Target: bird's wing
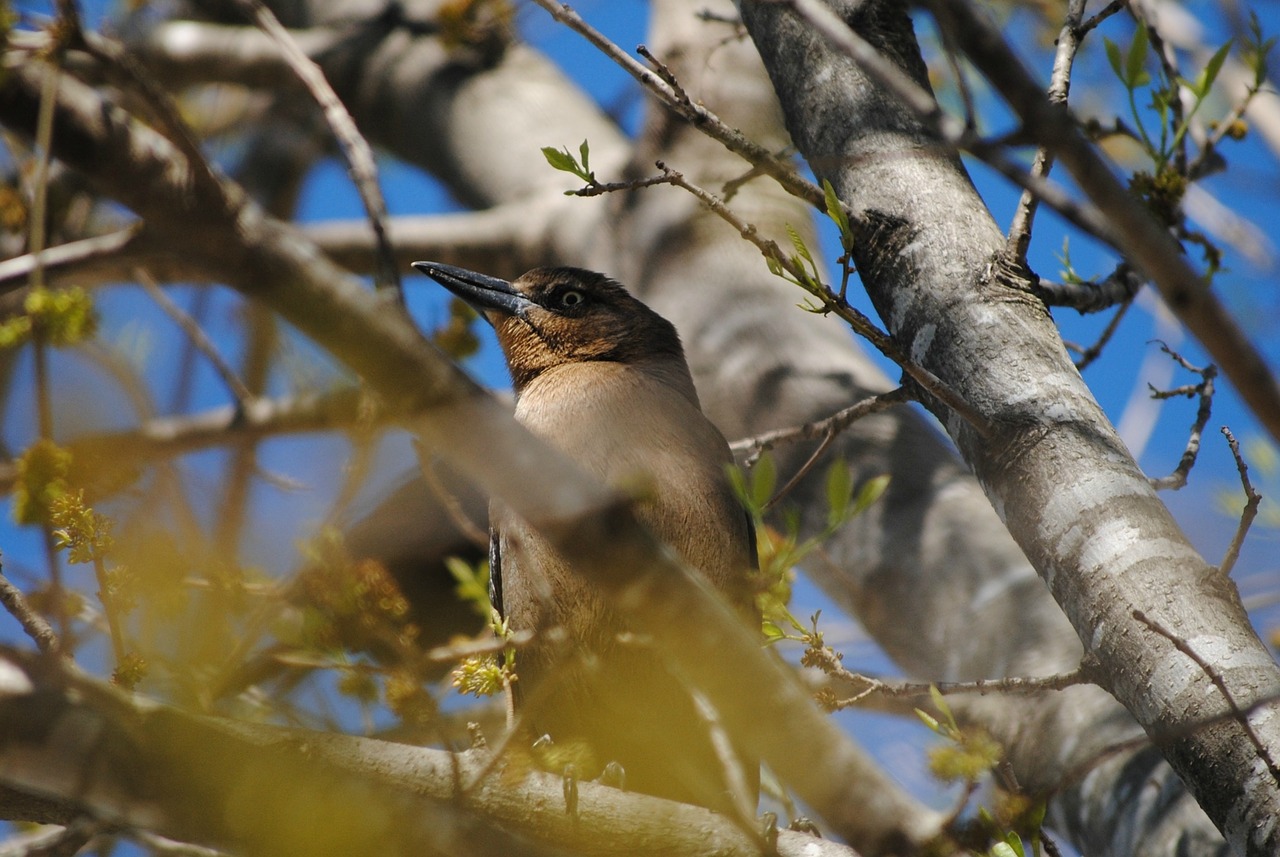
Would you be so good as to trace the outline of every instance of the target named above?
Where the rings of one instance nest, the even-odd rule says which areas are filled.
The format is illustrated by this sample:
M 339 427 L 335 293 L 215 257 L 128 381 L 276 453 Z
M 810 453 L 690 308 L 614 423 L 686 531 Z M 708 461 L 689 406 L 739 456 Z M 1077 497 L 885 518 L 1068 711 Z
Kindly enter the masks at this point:
M 743 511 L 746 521 L 748 548 L 750 565 L 751 571 L 758 571 L 760 567 L 756 531 L 752 517 L 749 512 Z
M 504 615 L 502 595 L 501 558 L 501 547 L 499 531 L 495 528 L 490 528 L 489 555 L 489 573 L 488 586 L 490 602 L 501 619 Z

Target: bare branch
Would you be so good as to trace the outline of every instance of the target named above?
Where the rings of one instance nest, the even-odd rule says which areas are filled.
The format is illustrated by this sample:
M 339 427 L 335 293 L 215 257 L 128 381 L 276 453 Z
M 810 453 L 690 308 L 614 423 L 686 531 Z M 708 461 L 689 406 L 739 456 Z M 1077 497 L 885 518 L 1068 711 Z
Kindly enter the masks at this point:
M 1077 370 L 1082 371 L 1101 355 L 1102 351 L 1111 340 L 1128 311 L 1133 305 L 1132 301 L 1121 303 L 1096 341 L 1085 349 L 1072 343 L 1065 343 L 1069 350 L 1075 351 L 1080 357 L 1074 362 Z
M 855 61 L 871 78 L 901 99 L 910 110 L 950 148 L 968 151 L 1015 183 L 1034 193 L 1070 222 L 1106 243 L 1111 243 L 1105 216 L 1092 206 L 1074 201 L 1062 186 L 1027 172 L 1022 166 L 1007 156 L 999 142 L 992 143 L 973 134 L 963 123 L 945 112 L 930 93 L 913 81 L 858 34 L 854 32 L 828 7 L 817 0 L 777 0 L 790 7 L 849 58 Z
M 1063 306 L 1072 308 L 1083 314 L 1098 312 L 1116 305 L 1129 302 L 1143 285 L 1143 279 L 1127 265 L 1122 264 L 1109 276 L 1100 282 L 1060 283 L 1040 280 L 1033 285 L 1036 292 L 1048 306 Z
M 1241 455 L 1238 442 L 1228 427 L 1222 426 L 1221 431 L 1228 443 L 1235 461 L 1246 499 L 1236 531 L 1218 567 L 1219 573 L 1224 577 L 1229 576 L 1235 564 L 1244 541 L 1255 517 L 1263 496 L 1254 489 L 1248 475 L 1248 468 Z
M 746 455 L 744 463 L 749 467 L 754 465 L 761 455 L 779 444 L 813 439 L 842 431 L 860 419 L 911 399 L 909 392 L 902 386 L 888 392 L 871 396 L 837 412 L 826 418 L 793 427 L 779 429 L 732 442 L 729 446 L 733 452 Z
M 560 778 L 538 772 L 489 776 L 459 800 L 459 776 L 470 782 L 491 756 L 482 750 L 457 754 L 377 740 L 193 715 L 121 693 L 100 682 L 11 651 L 4 654 L 5 692 L 0 698 L 0 711 L 13 727 L 0 753 L 8 782 L 90 811 L 96 819 L 185 841 L 259 853 L 306 853 L 327 857 L 367 850 L 371 841 L 386 855 L 548 855 L 564 853 L 601 853 L 599 843 L 645 843 L 645 849 L 671 855 L 722 854 L 728 857 L 757 857 L 759 844 L 730 820 L 709 811 L 591 783 L 579 784 L 578 813 L 565 812 Z M 781 857 L 857 857 L 850 847 L 802 834 L 782 832 L 777 845 Z M 296 819 L 297 806 L 325 807 L 325 812 L 307 814 L 306 823 L 282 824 L 281 819 Z M 508 832 L 508 825 L 532 832 L 522 837 Z
M 658 73 L 644 67 L 584 20 L 568 5 L 549 0 L 534 0 L 537 4 L 550 13 L 554 18 L 583 36 L 673 110 L 696 127 L 773 178 L 790 193 L 808 202 L 821 211 L 826 206 L 822 189 L 803 178 L 790 163 L 781 160 L 722 121 L 707 108 L 693 101 L 683 89 L 677 89 Z M 851 211 L 851 218 L 857 218 Z
M 977 12 L 967 0 L 935 0 L 930 5 L 941 26 L 953 28 L 970 58 L 983 72 L 1033 134 L 1061 161 L 1099 210 L 1105 211 L 1112 242 L 1156 284 L 1166 303 L 1206 349 L 1274 439 L 1280 440 L 1280 384 L 1255 346 L 1209 288 L 1203 276 L 1192 268 L 1176 241 L 1123 186 L 1091 144 L 1081 135 L 1069 113 L 1061 106 L 1050 103 L 987 15 Z
M 487 530 L 476 524 L 467 514 L 458 498 L 444 483 L 439 477 L 433 457 L 424 450 L 419 450 L 420 471 L 428 486 L 440 502 L 449 518 L 463 535 L 473 544 L 485 550 L 489 548 L 490 536 Z
M 159 281 L 205 282 L 210 278 L 203 268 L 175 252 L 171 242 L 168 246 L 158 241 L 140 223 L 127 228 L 47 248 L 39 253 L 33 252 L 0 261 L 0 294 L 13 292 L 29 286 L 38 267 L 46 283 L 53 287 L 68 285 L 89 286 L 119 282 L 132 276 L 134 270 L 141 267 Z
M 363 390 L 348 388 L 321 394 L 304 394 L 276 399 L 255 399 L 244 409 L 231 405 L 194 414 L 149 419 L 135 429 L 114 433 L 82 437 L 65 444 L 76 460 L 94 461 L 96 467 L 127 470 L 155 461 L 173 458 L 187 453 L 246 440 L 290 434 L 345 430 L 355 425 L 381 425 L 389 418 L 385 410 Z M 16 474 L 13 463 L 0 463 L 0 493 L 11 492 Z
M 1080 24 L 1086 5 L 1086 0 L 1070 0 L 1064 24 L 1059 32 L 1048 94 L 1049 101 L 1066 105 L 1069 92 L 1072 69 L 1083 35 Z M 1024 261 L 1029 244 L 1038 202 L 1037 196 L 1028 190 L 1024 190 L 1008 234 L 1008 252 L 1011 258 L 1020 262 Z M 1041 146 L 1037 149 L 1030 171 L 1031 175 L 1043 178 L 1048 176 L 1053 164 L 1053 156 L 1046 147 Z
M 0 601 L 9 613 L 17 619 L 24 631 L 35 643 L 38 649 L 44 653 L 57 653 L 60 649 L 60 642 L 58 636 L 50 624 L 31 607 L 20 590 L 0 572 Z
M 1112 16 L 1128 7 L 1128 0 L 1112 0 L 1105 7 L 1081 24 L 1077 38 L 1081 39 L 1099 25 Z
M 774 241 L 761 236 L 755 226 L 741 219 L 716 197 L 704 189 L 687 181 L 682 175 L 659 161 L 657 165 L 673 184 L 691 193 L 734 228 L 760 251 L 763 256 L 790 274 L 796 283 L 822 302 L 821 311 L 834 313 L 887 357 L 896 363 L 925 391 L 969 422 L 981 436 L 990 437 L 992 429 L 983 416 L 953 392 L 935 375 L 903 355 L 890 336 L 879 328 L 866 316 L 824 285 L 816 290 L 803 285 L 812 278 L 785 255 Z
M 369 221 L 375 235 L 378 249 L 378 263 L 375 279 L 379 287 L 393 290 L 402 306 L 404 301 L 400 277 L 386 233 L 387 209 L 378 182 L 376 163 L 368 143 L 360 133 L 354 121 L 317 64 L 306 54 L 270 9 L 259 0 L 237 0 L 238 4 L 279 47 L 285 59 L 322 109 L 325 117 L 347 161 L 349 172 L 368 214 Z
M 240 409 L 246 409 L 256 398 L 236 372 L 218 351 L 215 345 L 198 323 L 170 298 L 144 270 L 137 269 L 134 273 L 137 280 L 161 309 L 181 328 L 195 348 L 204 355 L 236 400 Z
M 1157 490 L 1177 490 L 1185 486 L 1188 476 L 1198 457 L 1203 431 L 1211 414 L 1214 391 L 1214 380 L 1217 375 L 1217 368 L 1211 364 L 1203 368 L 1192 365 L 1162 342 L 1161 349 L 1183 368 L 1200 375 L 1201 383 L 1169 391 L 1153 391 L 1153 398 L 1163 399 L 1178 396 L 1199 396 L 1199 404 L 1186 447 L 1175 470 L 1168 476 L 1150 481 Z
M 1148 616 L 1142 610 L 1134 610 L 1132 616 L 1153 631 L 1166 639 L 1180 652 L 1192 660 L 1210 680 L 1229 707 L 1230 718 L 1239 723 L 1255 750 L 1259 759 L 1264 762 L 1271 776 L 1276 783 L 1280 783 L 1280 767 L 1270 753 L 1265 743 L 1256 732 L 1250 720 L 1250 712 L 1240 708 L 1230 691 L 1222 675 L 1215 666 L 1204 659 L 1189 642 L 1185 641 L 1154 619 Z M 1250 708 L 1256 710 L 1256 705 Z

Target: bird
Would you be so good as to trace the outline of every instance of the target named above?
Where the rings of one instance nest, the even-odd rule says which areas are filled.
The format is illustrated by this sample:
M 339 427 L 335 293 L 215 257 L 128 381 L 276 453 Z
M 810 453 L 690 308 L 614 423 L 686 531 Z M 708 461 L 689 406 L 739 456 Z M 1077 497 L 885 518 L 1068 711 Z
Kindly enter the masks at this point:
M 761 627 L 753 593 L 757 556 L 753 522 L 734 493 L 726 470 L 733 460 L 724 435 L 704 416 L 676 328 L 607 275 L 575 267 L 539 267 L 509 281 L 441 263 L 415 262 L 414 266 L 470 305 L 494 327 L 513 382 L 516 420 L 607 484 L 638 495 L 635 517 L 718 590 L 745 621 Z M 590 779 L 621 768 L 627 789 L 703 806 L 741 818 L 755 807 L 759 764 L 739 757 L 736 780 L 730 775 L 722 741 L 715 745 L 703 702 L 585 579 L 574 573 L 549 543 L 496 499 L 490 505 L 490 590 L 494 605 L 512 630 L 561 629 L 568 642 L 556 645 L 553 635 L 535 635 L 533 644 L 516 655 L 516 706 L 532 737 L 547 735 L 554 746 L 572 748 L 568 755 L 579 777 Z

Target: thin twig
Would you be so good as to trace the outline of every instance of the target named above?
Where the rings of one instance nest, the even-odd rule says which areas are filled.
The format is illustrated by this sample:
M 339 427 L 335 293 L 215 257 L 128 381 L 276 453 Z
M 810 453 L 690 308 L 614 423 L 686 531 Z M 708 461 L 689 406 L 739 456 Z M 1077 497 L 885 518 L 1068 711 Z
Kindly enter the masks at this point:
M 42 83 L 36 130 L 37 158 L 30 222 L 28 249 L 36 258 L 31 280 L 31 289 L 43 289 L 44 273 L 42 261 L 46 235 L 45 225 L 48 212 L 48 177 L 51 152 L 54 113 L 61 74 L 61 49 L 56 47 L 53 54 L 55 61 L 47 66 Z M 37 323 L 32 325 L 32 349 L 38 437 L 52 441 L 54 422 L 48 365 L 48 346 L 43 325 Z M 42 547 L 49 573 L 50 589 L 50 607 L 62 639 L 70 643 L 71 637 L 70 618 L 67 614 L 61 566 L 51 524 L 47 519 L 40 523 Z M 74 15 L 74 6 L 68 3 L 60 15 Z M 69 24 L 75 18 L 67 18 Z
M 490 534 L 476 524 L 466 513 L 456 495 L 443 484 L 436 469 L 435 457 L 427 449 L 418 449 L 417 453 L 420 465 L 420 471 L 430 489 L 441 503 L 450 520 L 467 539 L 475 545 L 487 550 L 490 543 Z
M 1121 304 L 1093 345 L 1082 349 L 1077 349 L 1080 356 L 1074 363 L 1078 371 L 1082 371 L 1098 358 L 1106 346 L 1112 339 L 1122 320 L 1133 305 L 1133 301 L 1128 301 Z
M 50 624 L 32 608 L 21 591 L 5 575 L 0 567 L 0 603 L 20 624 L 26 634 L 31 638 L 42 653 L 58 653 L 61 648 L 59 637 Z
M 768 513 L 797 486 L 802 479 L 808 474 L 833 443 L 837 436 L 837 431 L 829 430 L 823 438 L 821 442 L 804 463 L 782 488 L 777 491 L 763 506 L 762 513 Z
M 1172 97 L 1168 101 L 1169 118 L 1161 130 L 1162 138 L 1168 128 L 1178 129 L 1184 126 L 1184 108 L 1182 94 L 1181 76 L 1176 64 L 1176 56 L 1172 48 L 1167 45 L 1154 24 L 1146 20 L 1141 4 L 1134 4 L 1128 7 L 1137 20 L 1138 25 L 1146 28 L 1153 52 L 1159 59 L 1166 83 L 1172 92 Z M 1183 176 L 1187 175 L 1187 139 L 1190 134 L 1184 133 L 1176 139 L 1177 147 L 1175 155 L 1174 169 L 1177 174 Z
M 656 165 L 670 179 L 670 183 L 688 191 L 729 224 L 758 249 L 766 259 L 776 264 L 823 304 L 820 312 L 836 314 L 888 358 L 899 365 L 922 389 L 963 418 L 985 439 L 994 436 L 994 427 L 937 376 L 902 354 L 890 336 L 875 325 L 869 318 L 825 286 L 813 291 L 804 285 L 809 275 L 797 267 L 773 240 L 762 237 L 755 226 L 741 219 L 710 192 L 687 181 L 681 173 L 658 161 Z
M 1261 90 L 1261 85 L 1254 84 L 1250 86 L 1242 97 L 1221 120 L 1205 140 L 1198 155 L 1187 167 L 1187 177 L 1192 180 L 1204 177 L 1224 163 L 1216 151 L 1224 138 L 1234 130 L 1236 123 L 1241 121 L 1251 103 Z
M 1047 306 L 1059 306 L 1072 308 L 1083 314 L 1098 312 L 1132 300 L 1145 281 L 1127 265 L 1122 263 L 1107 277 L 1099 282 L 1062 283 L 1040 280 L 1033 285 L 1034 292 Z
M 340 486 L 325 516 L 325 526 L 339 527 L 351 505 L 357 498 L 369 475 L 375 452 L 375 437 L 371 427 L 357 425 L 357 430 L 349 433 L 349 439 L 353 449 L 344 464 Z
M 1201 383 L 1166 391 L 1152 390 L 1153 398 L 1165 399 L 1177 396 L 1199 396 L 1199 404 L 1196 418 L 1191 428 L 1187 444 L 1176 468 L 1169 476 L 1149 481 L 1156 490 L 1178 490 L 1186 485 L 1189 474 L 1197 459 L 1204 429 L 1211 414 L 1217 368 L 1212 363 L 1203 368 L 1195 366 L 1161 342 L 1161 349 L 1184 368 L 1201 376 Z
M 802 177 L 796 169 L 724 122 L 704 106 L 681 94 L 657 73 L 638 62 L 579 16 L 569 5 L 549 0 L 533 0 L 554 18 L 580 34 L 687 121 L 776 180 L 787 191 L 821 210 L 825 210 L 825 197 L 821 188 Z M 860 223 L 857 213 L 849 212 L 851 223 Z
M 1076 38 L 1081 39 L 1107 19 L 1128 7 L 1130 0 L 1112 0 L 1104 8 L 1081 24 Z
M 666 176 L 659 175 L 619 182 L 603 183 L 591 178 L 584 187 L 566 192 L 567 195 L 582 197 L 591 197 L 603 195 L 609 193 L 638 189 L 661 184 L 672 184 L 671 180 Z
M 1228 443 L 1234 458 L 1246 497 L 1246 501 L 1235 533 L 1218 567 L 1218 571 L 1224 578 L 1230 575 L 1251 525 L 1257 514 L 1263 496 L 1254 489 L 1249 478 L 1247 466 L 1241 455 L 1238 442 L 1228 427 L 1222 426 L 1221 431 Z
M 961 52 L 954 42 L 954 35 L 943 27 L 939 32 L 943 45 L 943 53 L 961 99 L 964 113 L 964 125 L 967 131 L 973 132 L 977 127 L 975 100 L 964 71 L 964 67 L 960 60 Z M 1082 4 L 1084 0 L 1073 0 Z
M 218 351 L 216 346 L 196 321 L 176 304 L 144 270 L 136 269 L 134 273 L 137 280 L 161 309 L 180 327 L 197 350 L 206 357 L 220 378 L 235 398 L 241 410 L 247 409 L 256 398 L 236 372 Z
M 257 400 L 244 412 L 231 404 L 194 414 L 146 419 L 135 429 L 109 434 L 87 436 L 70 442 L 68 446 L 76 458 L 93 459 L 111 467 L 135 467 L 158 459 L 171 458 L 193 451 L 232 444 L 244 438 L 257 438 L 343 429 L 355 425 L 383 425 L 389 417 L 379 404 L 360 389 L 346 388 L 326 393 Z M 0 495 L 12 491 L 17 469 L 12 462 L 0 462 Z
M 967 129 L 962 121 L 945 112 L 931 93 L 908 76 L 904 71 L 848 26 L 838 14 L 819 0 L 777 0 L 782 5 L 788 6 L 843 54 L 853 60 L 868 77 L 904 103 L 904 107 L 918 118 L 946 147 L 969 152 L 1021 187 L 1032 192 L 1070 222 L 1109 245 L 1115 240 L 1106 218 L 1097 207 L 1073 200 L 1061 185 L 1030 173 L 1006 153 L 999 141 L 989 141 Z
M 98 596 L 103 608 L 103 613 L 107 624 L 116 666 L 118 670 L 124 666 L 127 652 L 117 610 L 109 586 L 109 581 L 104 559 L 99 551 L 95 549 L 93 559 L 95 578 L 98 585 Z
M 1210 680 L 1229 707 L 1231 719 L 1239 723 L 1255 749 L 1258 756 L 1266 765 L 1276 783 L 1280 784 L 1280 768 L 1272 757 L 1266 745 L 1257 734 L 1246 711 L 1241 709 L 1235 700 L 1220 672 L 1210 663 L 1202 658 L 1193 647 L 1139 609 L 1134 609 L 1131 614 L 1135 619 L 1170 642 L 1177 650 L 1192 660 Z
M 359 131 L 354 121 L 317 64 L 306 54 L 272 11 L 259 0 L 235 0 L 239 5 L 280 48 L 284 58 L 320 106 L 347 162 L 349 174 L 358 191 L 365 208 L 376 239 L 378 254 L 375 282 L 379 288 L 392 289 L 402 307 L 405 299 L 386 228 L 387 209 L 378 181 L 377 167 L 371 148 Z
M 118 42 L 84 30 L 74 9 L 74 4 L 69 3 L 72 24 L 68 29 L 71 45 L 86 52 L 100 63 L 116 84 L 122 83 L 140 97 L 149 110 L 156 127 L 185 157 L 194 179 L 210 188 L 221 186 L 222 180 L 202 150 L 194 133 L 175 105 L 172 98 L 157 82 L 156 76 L 144 69 L 132 52 Z M 213 193 L 206 198 L 218 198 L 221 194 Z
M 811 439 L 842 431 L 863 417 L 882 411 L 896 404 L 913 401 L 909 391 L 902 386 L 893 390 L 868 397 L 823 419 L 788 428 L 779 429 L 734 441 L 729 448 L 736 453 L 747 453 L 743 464 L 749 468 L 758 461 L 761 455 L 779 444 Z
M 945 695 L 962 693 L 1020 695 L 1033 695 L 1051 691 L 1057 691 L 1092 682 L 1084 665 L 1064 673 L 1040 677 L 1010 677 L 999 679 L 945 682 L 924 682 L 886 681 L 850 671 L 843 667 L 837 654 L 827 646 L 806 650 L 804 665 L 818 669 L 831 678 L 850 683 L 857 688 L 853 697 L 841 701 L 829 696 L 823 703 L 834 711 L 857 706 L 865 699 L 872 696 L 890 699 L 928 697 L 932 688 Z

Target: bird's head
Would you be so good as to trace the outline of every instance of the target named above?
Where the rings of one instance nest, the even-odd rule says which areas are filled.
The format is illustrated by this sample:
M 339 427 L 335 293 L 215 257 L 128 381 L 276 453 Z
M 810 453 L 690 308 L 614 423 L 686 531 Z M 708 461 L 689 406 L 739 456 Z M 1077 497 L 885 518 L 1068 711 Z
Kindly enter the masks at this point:
M 432 262 L 416 262 L 412 265 L 464 300 L 494 326 L 518 392 L 542 372 L 557 366 L 575 362 L 610 361 L 625 363 L 668 362 L 674 360 L 684 367 L 683 350 L 673 325 L 630 294 L 623 286 L 599 273 L 572 267 L 538 267 L 510 282 L 464 269 Z

